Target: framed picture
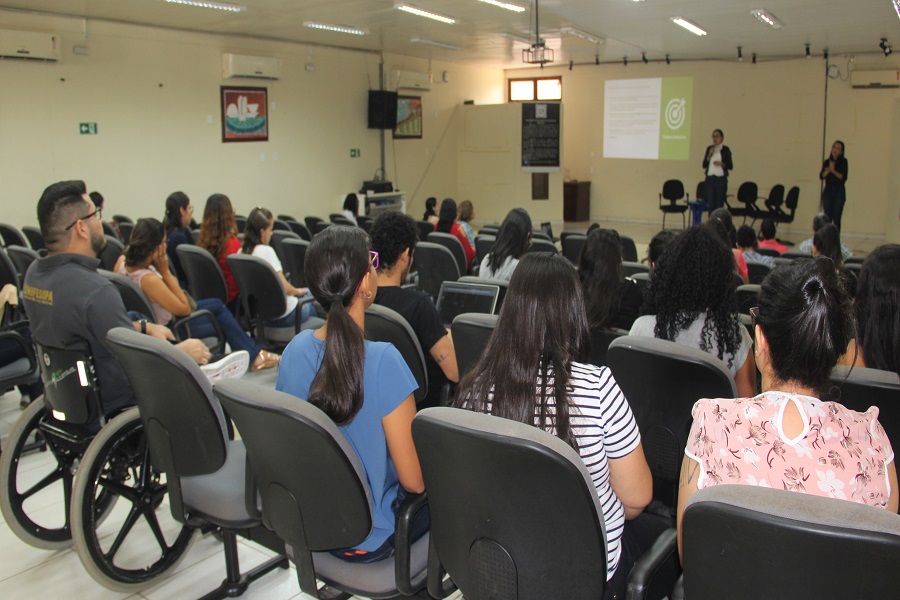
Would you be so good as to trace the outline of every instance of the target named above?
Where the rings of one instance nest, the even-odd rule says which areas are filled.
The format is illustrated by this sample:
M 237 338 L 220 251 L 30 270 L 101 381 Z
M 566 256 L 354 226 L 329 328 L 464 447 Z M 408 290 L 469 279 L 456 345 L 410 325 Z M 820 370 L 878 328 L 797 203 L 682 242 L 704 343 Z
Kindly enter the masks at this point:
M 394 139 L 415 138 L 422 138 L 423 124 L 422 101 L 420 96 L 399 96 L 397 107 L 397 123 L 393 133 Z
M 261 141 L 267 141 L 269 128 L 267 100 L 267 88 L 221 86 L 221 108 L 222 142 Z

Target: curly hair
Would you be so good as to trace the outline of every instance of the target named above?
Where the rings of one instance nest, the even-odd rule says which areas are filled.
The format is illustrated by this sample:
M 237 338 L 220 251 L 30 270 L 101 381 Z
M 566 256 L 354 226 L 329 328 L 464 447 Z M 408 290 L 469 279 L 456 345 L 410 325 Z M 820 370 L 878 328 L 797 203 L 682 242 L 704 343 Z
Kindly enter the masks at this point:
M 700 348 L 725 360 L 725 354 L 729 355 L 728 366 L 733 367 L 733 356 L 737 353 L 742 339 L 737 315 L 733 282 L 734 259 L 731 251 L 709 224 L 692 227 L 676 237 L 667 247 L 651 276 L 649 292 L 656 314 L 655 337 L 672 341 L 705 313 L 700 339 Z
M 373 225 L 370 234 L 373 249 L 379 253 L 379 271 L 390 271 L 394 266 L 404 250 L 409 249 L 411 257 L 418 240 L 418 228 L 414 220 L 407 215 L 396 211 L 387 211 L 378 216 Z
M 124 250 L 125 264 L 130 267 L 138 267 L 157 250 L 165 237 L 165 229 L 162 223 L 154 218 L 140 218 L 135 225 L 128 244 Z
M 622 267 L 621 240 L 617 231 L 597 228 L 588 235 L 579 258 L 578 272 L 587 313 L 588 322 L 591 330 L 600 330 L 606 327 L 616 303 L 619 288 L 624 281 Z
M 229 239 L 237 236 L 237 226 L 235 220 L 235 214 L 230 200 L 226 195 L 217 193 L 210 196 L 207 201 L 205 206 L 198 245 L 208 251 L 217 258 L 224 253 Z

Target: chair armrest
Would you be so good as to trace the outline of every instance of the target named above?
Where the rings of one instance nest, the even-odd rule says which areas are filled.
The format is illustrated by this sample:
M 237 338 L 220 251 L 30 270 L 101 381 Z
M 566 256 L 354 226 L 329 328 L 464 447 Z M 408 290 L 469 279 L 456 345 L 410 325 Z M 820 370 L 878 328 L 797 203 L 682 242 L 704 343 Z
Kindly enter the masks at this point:
M 684 587 L 683 574 L 677 581 L 674 587 L 670 596 L 670 600 L 684 600 Z
M 428 568 L 413 581 L 410 571 L 411 549 L 410 529 L 415 516 L 419 510 L 427 506 L 427 493 L 411 494 L 398 509 L 396 520 L 395 543 L 395 577 L 398 591 L 403 595 L 412 596 L 425 584 L 428 572 Z
M 677 551 L 677 531 L 674 527 L 663 532 L 643 556 L 636 562 L 629 575 L 627 584 L 626 599 L 631 600 L 644 600 L 647 596 L 651 581 L 663 564 L 675 555 Z
M 193 312 L 187 316 L 176 320 L 173 324 L 173 332 L 178 340 L 182 341 L 191 337 L 190 326 L 190 322 L 202 318 L 207 318 L 212 324 L 215 330 L 216 336 L 215 336 L 218 341 L 218 350 L 224 351 L 225 341 L 225 337 L 217 320 L 213 314 L 208 310 L 202 309 Z
M 314 297 L 309 293 L 298 299 L 298 303 L 295 309 L 295 325 L 294 323 L 295 332 L 300 332 L 302 324 L 302 309 L 304 305 L 315 301 Z
M 401 288 L 404 289 L 418 290 L 419 286 L 417 282 L 413 283 L 405 283 L 401 285 Z
M 33 347 L 25 338 L 22 334 L 14 330 L 5 330 L 0 332 L 0 340 L 6 339 L 11 340 L 18 344 L 21 348 L 26 359 L 27 357 L 29 364 L 29 370 L 33 371 L 37 368 L 37 364 Z M 25 321 L 19 321 L 27 326 L 29 322 Z

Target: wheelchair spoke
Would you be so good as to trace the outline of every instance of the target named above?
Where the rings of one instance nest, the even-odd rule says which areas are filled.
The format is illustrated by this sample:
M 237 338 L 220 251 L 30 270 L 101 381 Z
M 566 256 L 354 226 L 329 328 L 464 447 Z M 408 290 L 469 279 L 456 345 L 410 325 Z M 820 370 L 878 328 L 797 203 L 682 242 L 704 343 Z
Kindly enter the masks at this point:
M 51 472 L 29 489 L 17 495 L 23 502 L 34 494 L 45 488 L 63 477 L 63 473 L 61 469 L 58 468 Z
M 116 553 L 135 524 L 140 516 L 141 512 L 138 506 L 133 506 L 128 515 L 123 526 L 109 550 L 104 556 L 112 563 Z
M 170 548 L 166 541 L 160 526 L 152 504 L 145 508 L 144 515 L 158 543 L 163 554 Z
M 101 485 L 109 492 L 125 498 L 132 502 L 132 504 L 137 504 L 139 501 L 139 495 L 135 489 L 106 477 L 101 477 L 98 482 Z

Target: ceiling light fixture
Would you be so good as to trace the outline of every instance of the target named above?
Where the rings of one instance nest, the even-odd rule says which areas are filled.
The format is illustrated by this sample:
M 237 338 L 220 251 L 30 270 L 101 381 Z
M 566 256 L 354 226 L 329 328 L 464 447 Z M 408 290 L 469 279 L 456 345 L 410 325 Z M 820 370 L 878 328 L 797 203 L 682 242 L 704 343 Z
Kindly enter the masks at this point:
M 306 27 L 321 30 L 357 35 L 367 35 L 368 31 L 366 30 L 343 25 L 339 25 L 310 21 L 306 21 L 302 24 Z
M 743 60 L 742 50 L 742 46 L 737 46 L 737 56 L 738 62 L 742 62 Z
M 456 20 L 450 17 L 427 11 L 405 4 L 401 4 L 396 6 L 397 9 L 414 15 L 431 19 L 447 24 L 455 24 Z
M 456 51 L 460 50 L 460 46 L 444 42 L 429 39 L 425 38 L 414 37 L 410 39 L 410 43 L 431 46 L 448 50 Z
M 897 13 L 899 19 L 900 17 L 900 0 L 893 0 L 893 5 L 896 13 Z
M 525 64 L 537 64 L 543 67 L 546 63 L 554 62 L 554 52 L 552 48 L 547 48 L 544 40 L 540 37 L 539 18 L 539 5 L 538 0 L 535 0 L 534 5 L 535 39 L 529 48 L 522 50 L 522 59 Z
M 881 38 L 880 40 L 879 47 L 882 51 L 885 57 L 889 56 L 892 52 L 892 45 L 888 43 L 887 38 Z
M 807 59 L 811 58 L 810 44 L 806 42 L 805 47 L 805 56 Z
M 195 7 L 221 10 L 229 12 L 241 12 L 247 9 L 245 6 L 208 0 L 164 0 L 169 3 L 178 4 Z
M 481 2 L 518 13 L 524 12 L 526 8 L 515 4 L 499 1 L 501 0 L 480 0 Z
M 694 23 L 682 17 L 678 16 L 670 18 L 672 22 L 680 26 L 694 34 L 700 36 L 704 36 L 708 33 L 700 27 Z
M 583 31 L 576 28 L 567 26 L 561 28 L 561 34 L 567 35 L 579 38 L 598 45 L 601 45 L 605 43 L 604 39 L 600 37 Z
M 779 30 L 783 28 L 783 24 L 773 15 L 764 9 L 755 9 L 750 11 L 750 14 L 760 21 L 760 22 L 770 26 L 774 29 Z

